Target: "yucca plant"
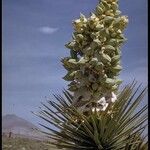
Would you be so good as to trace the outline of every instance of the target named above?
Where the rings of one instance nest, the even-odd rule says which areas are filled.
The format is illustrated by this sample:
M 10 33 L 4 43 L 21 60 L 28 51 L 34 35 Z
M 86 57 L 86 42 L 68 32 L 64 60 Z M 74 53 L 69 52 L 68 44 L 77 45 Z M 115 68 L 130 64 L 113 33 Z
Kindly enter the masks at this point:
M 40 112 L 35 114 L 51 125 L 39 124 L 49 131 L 41 131 L 48 137 L 54 141 L 49 143 L 56 145 L 58 149 L 79 150 L 83 149 L 90 150 L 143 150 L 148 149 L 148 143 L 143 134 L 144 131 L 147 125 L 147 104 L 141 108 L 138 107 L 147 90 L 146 88 L 144 89 L 138 94 L 140 88 L 135 81 L 121 90 L 119 88 L 121 81 L 118 77 L 121 67 L 120 60 L 121 56 L 121 52 L 120 50 L 121 46 L 126 39 L 123 34 L 123 32 L 128 22 L 127 16 L 121 16 L 121 13 L 118 9 L 118 0 L 101 0 L 94 11 L 88 19 L 82 13 L 79 19 L 75 20 L 73 23 L 75 31 L 72 37 L 72 41 L 65 45 L 70 49 L 70 57 L 63 58 L 62 61 L 63 65 L 68 72 L 64 79 L 70 82 L 68 90 L 63 90 L 63 96 L 54 94 L 55 100 L 51 101 L 47 101 L 47 103 L 42 103 L 42 107 L 40 107 Z
M 146 88 L 142 90 L 140 94 L 137 94 L 139 87 L 135 88 L 136 83 L 134 81 L 131 85 L 127 85 L 120 93 L 117 100 L 111 108 L 108 107 L 105 111 L 101 112 L 96 112 L 90 111 L 88 116 L 83 113 L 76 108 L 72 105 L 73 99 L 73 95 L 69 92 L 65 90 L 63 91 L 64 97 L 60 95 L 54 95 L 57 101 L 49 101 L 48 100 L 46 104 L 42 103 L 43 106 L 40 111 L 37 115 L 44 120 L 54 126 L 55 126 L 55 130 L 51 127 L 41 124 L 40 125 L 47 129 L 50 132 L 40 131 L 46 134 L 45 135 L 51 139 L 55 140 L 55 142 L 49 142 L 55 145 L 59 148 L 63 148 L 71 150 L 78 150 L 83 149 L 90 150 L 99 150 L 103 149 L 114 150 L 118 150 L 122 149 L 127 150 L 148 150 L 148 143 L 145 138 L 142 134 L 147 125 L 146 123 L 148 115 L 147 114 L 147 105 L 144 106 L 135 113 L 135 110 L 141 101 L 146 92 Z

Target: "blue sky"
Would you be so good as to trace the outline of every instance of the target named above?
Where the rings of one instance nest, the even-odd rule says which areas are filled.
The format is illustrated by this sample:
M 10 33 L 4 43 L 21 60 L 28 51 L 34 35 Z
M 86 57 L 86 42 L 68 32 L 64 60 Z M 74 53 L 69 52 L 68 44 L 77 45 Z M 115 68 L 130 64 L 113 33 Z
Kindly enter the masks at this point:
M 98 1 L 99 0 L 3 0 L 2 13 L 2 81 L 2 94 L 3 114 L 14 113 L 34 123 L 38 123 L 38 119 L 29 111 L 36 111 L 41 101 L 45 101 L 45 96 L 52 97 L 52 93 L 61 92 L 61 88 L 67 88 L 67 83 L 62 78 L 66 72 L 60 62 L 61 58 L 69 55 L 69 51 L 64 45 L 71 39 L 71 35 L 73 31 L 72 24 L 72 20 L 77 19 L 79 16 L 80 12 L 87 16 L 93 11 Z M 147 0 L 120 0 L 120 9 L 123 15 L 128 15 L 129 19 L 129 24 L 125 32 L 125 34 L 128 40 L 122 47 L 122 63 L 123 69 L 120 76 L 127 84 L 135 78 L 140 82 L 143 82 L 143 85 L 147 85 L 147 58 L 148 50 L 147 46 L 148 42 L 147 35 Z M 146 96 L 143 103 L 147 103 L 147 97 Z

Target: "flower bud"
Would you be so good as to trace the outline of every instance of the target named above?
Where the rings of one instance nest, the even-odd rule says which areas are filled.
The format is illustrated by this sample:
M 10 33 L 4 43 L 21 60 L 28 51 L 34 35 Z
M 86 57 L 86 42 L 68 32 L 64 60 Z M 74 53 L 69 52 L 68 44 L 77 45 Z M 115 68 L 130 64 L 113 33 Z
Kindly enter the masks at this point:
M 97 6 L 96 9 L 96 11 L 98 15 L 103 15 L 101 14 L 105 11 L 99 6 Z

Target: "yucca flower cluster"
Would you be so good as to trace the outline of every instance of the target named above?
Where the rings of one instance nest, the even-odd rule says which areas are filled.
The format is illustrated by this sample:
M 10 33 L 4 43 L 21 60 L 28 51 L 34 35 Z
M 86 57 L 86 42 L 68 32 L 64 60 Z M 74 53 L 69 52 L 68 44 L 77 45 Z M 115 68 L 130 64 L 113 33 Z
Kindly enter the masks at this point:
M 90 108 L 94 111 L 95 110 L 100 111 L 100 110 L 104 111 L 110 103 L 114 103 L 117 98 L 117 91 L 119 86 L 122 81 L 117 78 L 122 68 L 120 63 L 121 53 L 120 49 L 122 44 L 126 39 L 123 34 L 123 32 L 128 23 L 128 19 L 127 16 L 121 16 L 121 11 L 118 10 L 118 0 L 101 0 L 98 4 L 94 13 L 91 13 L 91 17 L 87 18 L 82 14 L 80 14 L 80 18 L 74 21 L 73 20 L 74 32 L 72 36 L 72 40 L 66 44 L 66 48 L 70 49 L 70 57 L 65 57 L 62 61 L 63 65 L 68 72 L 64 78 L 67 81 L 71 81 L 68 90 L 74 93 L 74 105 L 81 110 L 86 111 Z

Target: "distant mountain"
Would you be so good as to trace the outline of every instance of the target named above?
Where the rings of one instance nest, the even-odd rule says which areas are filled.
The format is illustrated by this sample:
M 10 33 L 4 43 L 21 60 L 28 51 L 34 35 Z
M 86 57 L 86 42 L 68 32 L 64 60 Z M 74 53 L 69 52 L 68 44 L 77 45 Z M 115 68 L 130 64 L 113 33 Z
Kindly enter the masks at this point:
M 29 130 L 32 130 L 34 128 L 38 128 L 36 126 L 22 118 L 19 117 L 13 114 L 10 114 L 3 116 L 2 121 L 2 129 L 7 129 L 5 130 L 10 129 L 12 129 L 18 127 L 25 128 Z
M 42 138 L 43 136 L 43 135 L 35 130 L 34 131 L 35 127 L 37 129 L 39 128 L 37 127 L 28 121 L 24 119 L 13 114 L 8 114 L 2 117 L 2 131 L 3 133 L 7 133 L 11 131 L 14 134 L 20 135 L 28 137 L 37 137 Z

